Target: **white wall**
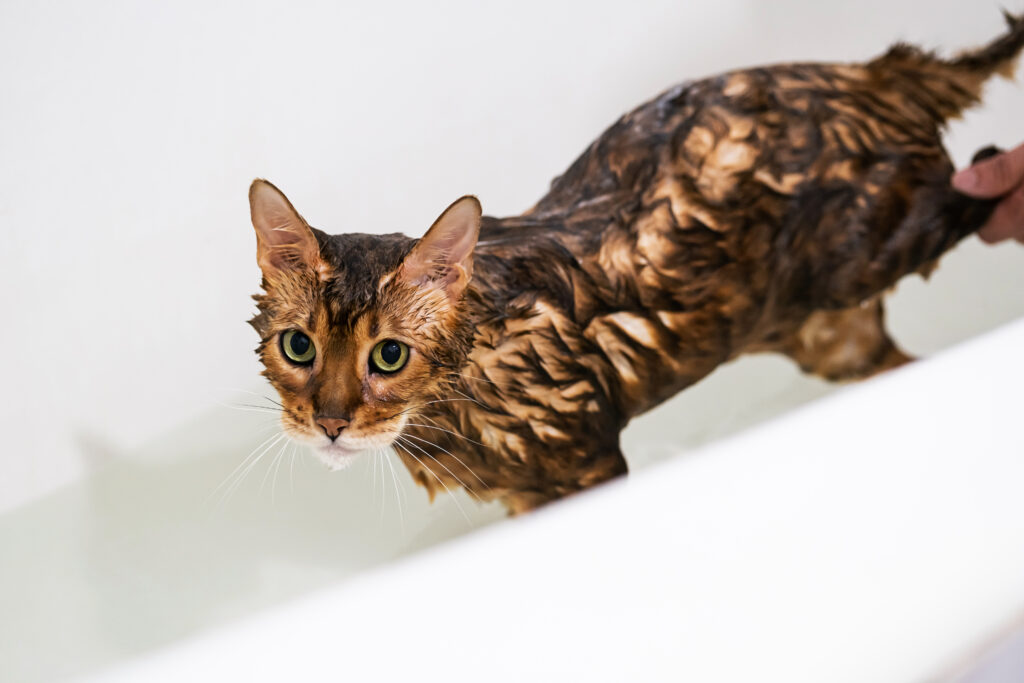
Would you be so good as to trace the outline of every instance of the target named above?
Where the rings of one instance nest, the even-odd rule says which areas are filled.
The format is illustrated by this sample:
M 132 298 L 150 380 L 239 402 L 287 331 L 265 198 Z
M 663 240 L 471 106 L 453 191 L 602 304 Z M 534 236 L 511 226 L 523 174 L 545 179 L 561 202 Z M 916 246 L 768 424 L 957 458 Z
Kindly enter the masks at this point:
M 119 452 L 152 440 L 226 397 L 226 389 L 256 387 L 255 334 L 245 325 L 258 277 L 244 193 L 253 176 L 267 176 L 284 189 L 313 224 L 333 231 L 420 232 L 451 199 L 468 191 L 480 195 L 489 214 L 515 213 L 532 203 L 585 145 L 619 114 L 674 82 L 747 64 L 793 59 L 852 59 L 872 55 L 896 37 L 954 49 L 981 42 L 1003 29 L 996 3 L 919 0 L 864 1 L 857 3 L 736 0 L 685 2 L 347 3 L 91 3 L 7 1 L 0 6 L 0 304 L 4 322 L 0 342 L 6 410 L 0 412 L 0 509 L 12 507 L 80 476 L 89 466 L 82 445 L 99 440 Z M 896 303 L 897 329 L 912 350 L 931 351 L 1023 313 L 1024 250 L 967 245 L 948 260 L 931 285 L 905 287 Z M 1024 137 L 1022 90 L 1000 82 L 990 88 L 987 107 L 956 127 L 950 143 L 959 161 L 990 141 L 1010 146 Z M 733 403 L 744 376 L 766 366 L 752 364 L 694 390 L 713 416 Z M 769 374 L 796 381 L 790 368 L 772 364 Z

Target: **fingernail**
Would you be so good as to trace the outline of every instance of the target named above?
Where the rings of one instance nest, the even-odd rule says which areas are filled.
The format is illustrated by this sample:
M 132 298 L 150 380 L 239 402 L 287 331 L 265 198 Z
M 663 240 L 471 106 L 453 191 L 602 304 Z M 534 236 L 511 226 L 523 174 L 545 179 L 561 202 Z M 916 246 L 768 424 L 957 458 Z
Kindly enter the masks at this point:
M 953 176 L 952 180 L 953 186 L 963 189 L 971 189 L 977 186 L 978 180 L 978 174 L 972 167 L 958 172 Z

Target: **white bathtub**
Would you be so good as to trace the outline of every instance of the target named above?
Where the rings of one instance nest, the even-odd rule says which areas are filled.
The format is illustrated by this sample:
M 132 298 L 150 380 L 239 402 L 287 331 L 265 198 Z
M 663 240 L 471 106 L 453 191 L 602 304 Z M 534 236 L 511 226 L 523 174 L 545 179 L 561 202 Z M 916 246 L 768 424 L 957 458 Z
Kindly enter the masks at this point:
M 5 583 L 5 622 L 17 615 L 23 648 L 53 643 L 63 661 L 22 650 L 12 660 L 39 672 L 77 671 L 131 659 L 98 677 L 102 680 L 474 680 L 555 680 L 1020 681 L 1022 638 L 993 663 L 984 658 L 1024 615 L 1024 438 L 1019 411 L 1024 362 L 1004 362 L 1024 348 L 1024 320 L 920 364 L 822 399 L 758 428 L 638 472 L 629 479 L 523 518 L 491 525 L 427 552 L 412 552 L 496 518 L 462 499 L 468 522 L 449 499 L 430 509 L 401 476 L 408 502 L 404 531 L 389 498 L 375 494 L 368 469 L 330 478 L 304 465 L 296 470 L 295 491 L 279 482 L 276 504 L 252 481 L 218 514 L 201 507 L 203 471 L 231 463 L 209 454 L 207 463 L 166 461 L 111 472 L 84 487 L 5 518 L 4 536 L 49 534 L 62 550 L 18 557 L 24 573 Z
M 1021 396 L 1024 301 L 1024 249 L 965 243 L 945 260 L 930 283 L 908 279 L 889 306 L 896 338 L 910 351 L 936 358 L 868 384 L 841 389 L 803 376 L 780 357 L 747 358 L 729 366 L 629 426 L 622 443 L 633 472 L 628 480 L 513 522 L 461 493 L 430 503 L 395 461 L 396 476 L 367 462 L 330 474 L 308 457 L 260 460 L 229 496 L 219 486 L 270 432 L 272 414 L 234 409 L 259 400 L 253 333 L 244 325 L 257 275 L 244 198 L 248 179 L 262 174 L 283 185 L 311 222 L 326 229 L 417 232 L 452 198 L 472 190 L 498 215 L 529 206 L 554 174 L 621 112 L 678 80 L 745 64 L 796 58 L 841 59 L 871 55 L 895 37 L 954 47 L 981 42 L 1001 29 L 998 13 L 955 1 L 868 0 L 858 3 L 652 1 L 625 9 L 611 2 L 524 2 L 484 12 L 474 4 L 327 5 L 283 14 L 275 2 L 250 2 L 241 10 L 193 0 L 157 12 L 128 2 L 105 5 L 7 3 L 0 7 L 1 113 L 0 215 L 5 409 L 0 416 L 0 681 L 38 681 L 72 675 L 131 680 L 229 679 L 566 678 L 572 672 L 608 680 L 961 680 L 1024 610 Z M 961 163 L 983 145 L 1019 142 L 1024 92 L 999 82 L 988 90 L 988 106 L 952 129 L 949 148 Z M 300 114 L 261 88 L 283 83 L 310 100 Z M 475 89 L 455 106 L 451 96 L 466 81 Z M 517 41 L 533 46 L 528 54 L 509 54 Z M 629 55 L 606 49 L 629 42 Z
M 725 368 L 707 383 L 632 424 L 624 440 L 636 468 L 629 480 L 515 521 L 504 521 L 496 506 L 478 506 L 462 493 L 430 503 L 400 467 L 395 478 L 367 463 L 330 475 L 308 457 L 285 461 L 275 474 L 267 458 L 224 500 L 215 489 L 261 438 L 265 414 L 224 409 L 186 424 L 85 480 L 0 516 L 3 679 L 13 681 L 104 671 L 134 659 L 115 680 L 181 680 L 197 669 L 220 681 L 229 671 L 259 680 L 308 679 L 315 672 L 345 671 L 385 679 L 434 669 L 432 658 L 445 661 L 443 672 L 468 676 L 485 660 L 502 661 L 499 680 L 577 669 L 600 681 L 624 679 L 752 680 L 765 671 L 775 680 L 919 680 L 951 672 L 1024 613 L 1024 432 L 1020 428 L 1020 394 L 1024 379 L 1024 320 L 887 377 L 844 389 L 764 425 L 682 455 L 684 444 L 710 441 L 757 418 L 830 390 L 825 384 L 798 377 L 781 362 L 763 359 Z M 104 444 L 82 444 L 97 458 L 104 458 Z

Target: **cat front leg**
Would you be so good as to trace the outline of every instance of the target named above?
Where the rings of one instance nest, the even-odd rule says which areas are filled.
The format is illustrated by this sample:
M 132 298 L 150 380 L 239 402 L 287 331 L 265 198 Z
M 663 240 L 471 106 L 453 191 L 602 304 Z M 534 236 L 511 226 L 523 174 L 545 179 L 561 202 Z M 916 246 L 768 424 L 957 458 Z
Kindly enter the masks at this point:
M 562 473 L 548 473 L 544 480 L 535 486 L 510 491 L 503 496 L 502 500 L 512 516 L 531 511 L 546 504 L 601 484 L 628 473 L 627 462 L 617 447 L 613 450 L 604 450 L 588 456 L 579 454 L 574 458 L 575 462 Z M 550 459 L 564 460 L 565 452 L 562 457 Z

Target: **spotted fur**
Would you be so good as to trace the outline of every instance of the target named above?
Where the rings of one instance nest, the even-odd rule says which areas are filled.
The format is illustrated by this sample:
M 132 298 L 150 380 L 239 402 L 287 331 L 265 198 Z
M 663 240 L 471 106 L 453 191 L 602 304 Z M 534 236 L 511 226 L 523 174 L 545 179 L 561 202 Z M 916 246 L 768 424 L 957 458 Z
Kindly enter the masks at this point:
M 329 235 L 313 230 L 326 274 L 302 267 L 275 282 L 265 279 L 255 324 L 263 339 L 259 351 L 268 376 L 280 392 L 292 433 L 316 432 L 310 417 L 331 400 L 366 430 L 399 411 L 407 411 L 398 452 L 415 478 L 432 493 L 461 485 L 482 499 L 499 499 L 517 513 L 623 474 L 626 469 L 618 434 L 631 418 L 651 408 L 741 353 L 772 351 L 789 355 L 806 371 L 834 380 L 863 378 L 907 361 L 885 332 L 880 295 L 906 274 L 929 270 L 943 253 L 983 224 L 994 204 L 960 195 L 949 188 L 952 165 L 941 143 L 942 125 L 979 100 L 982 83 L 995 72 L 1007 73 L 1024 43 L 1024 21 L 1008 16 L 1010 31 L 986 47 L 950 60 L 901 44 L 866 65 L 795 64 L 745 70 L 679 85 L 625 115 L 594 142 L 534 207 L 519 217 L 482 219 L 468 288 L 453 300 L 394 279 L 416 241 L 403 236 Z M 373 341 L 400 332 L 421 358 L 380 387 L 367 387 L 366 356 Z M 323 336 L 323 366 L 308 376 L 284 366 L 275 344 L 281 330 L 301 322 Z

